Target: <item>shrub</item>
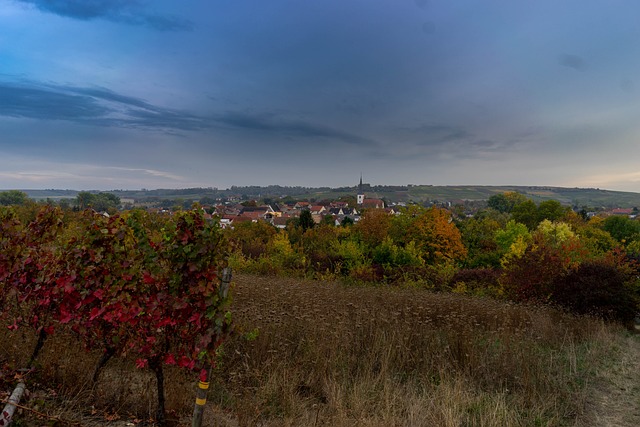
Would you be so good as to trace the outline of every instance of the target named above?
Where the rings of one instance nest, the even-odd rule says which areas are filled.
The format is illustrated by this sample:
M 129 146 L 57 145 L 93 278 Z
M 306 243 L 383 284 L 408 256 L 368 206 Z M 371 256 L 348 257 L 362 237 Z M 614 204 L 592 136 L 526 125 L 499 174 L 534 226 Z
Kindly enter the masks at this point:
M 575 269 L 557 278 L 553 285 L 553 292 L 552 301 L 557 304 L 579 314 L 591 314 L 608 319 L 621 321 L 628 324 L 633 320 L 637 312 L 638 304 L 637 296 L 628 284 L 630 278 L 622 269 L 601 260 L 583 263 Z
M 450 286 L 454 292 L 467 294 L 498 297 L 502 294 L 499 283 L 500 271 L 495 269 L 487 268 L 479 268 L 477 269 L 462 269 L 455 273 L 451 279 Z

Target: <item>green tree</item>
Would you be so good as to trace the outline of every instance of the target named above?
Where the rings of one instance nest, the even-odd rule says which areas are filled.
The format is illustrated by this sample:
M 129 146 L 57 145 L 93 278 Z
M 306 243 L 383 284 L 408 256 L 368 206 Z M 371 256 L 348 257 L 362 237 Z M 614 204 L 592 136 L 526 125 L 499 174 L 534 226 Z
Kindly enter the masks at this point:
M 97 211 L 100 212 L 105 212 L 114 213 L 117 209 L 120 204 L 120 198 L 114 194 L 108 193 L 99 193 L 94 196 L 92 203 L 92 207 Z
M 354 222 L 352 218 L 345 216 L 341 222 L 341 226 L 345 227 L 354 225 Z
M 529 230 L 532 230 L 536 228 L 538 224 L 538 211 L 536 203 L 529 199 L 513 207 L 512 214 L 512 219 L 519 223 L 526 225 Z
M 301 213 L 299 218 L 298 221 L 298 226 L 302 228 L 303 232 L 314 227 L 315 225 L 315 221 L 314 221 L 311 213 L 308 209 L 304 209 Z
M 511 252 L 513 244 L 520 241 L 527 243 L 531 240 L 531 235 L 528 229 L 524 224 L 516 222 L 515 220 L 509 221 L 504 229 L 496 231 L 495 236 L 495 241 L 499 249 L 503 253 Z
M 553 222 L 545 218 L 537 227 L 536 232 L 541 234 L 547 243 L 548 242 L 551 246 L 558 247 L 570 240 L 575 238 L 575 234 L 570 225 L 564 222 L 555 221 Z
M 561 220 L 567 213 L 570 208 L 564 207 L 556 200 L 548 200 L 540 203 L 537 210 L 538 214 L 538 222 L 542 222 L 544 220 L 548 220 L 552 222 Z
M 497 231 L 501 229 L 501 223 L 496 219 L 486 216 L 479 216 L 461 221 L 458 225 L 462 235 L 463 242 L 468 251 L 468 255 L 466 263 L 468 267 L 499 266 L 499 255 L 494 237 Z
M 638 238 L 640 231 L 640 222 L 631 219 L 626 216 L 618 216 L 616 215 L 605 218 L 603 225 L 603 229 L 608 232 L 613 237 L 620 242 L 629 242 Z
M 489 198 L 487 202 L 488 206 L 502 213 L 510 213 L 516 205 L 521 203 L 527 200 L 526 196 L 516 192 L 507 192 L 493 195 Z
M 79 209 L 82 210 L 89 208 L 92 204 L 95 197 L 95 195 L 89 192 L 83 191 L 82 191 L 77 194 L 76 199 L 76 204 Z
M 11 190 L 7 191 L 0 192 L 0 205 L 4 206 L 17 205 L 25 205 L 29 199 L 27 194 L 21 191 L 17 190 Z

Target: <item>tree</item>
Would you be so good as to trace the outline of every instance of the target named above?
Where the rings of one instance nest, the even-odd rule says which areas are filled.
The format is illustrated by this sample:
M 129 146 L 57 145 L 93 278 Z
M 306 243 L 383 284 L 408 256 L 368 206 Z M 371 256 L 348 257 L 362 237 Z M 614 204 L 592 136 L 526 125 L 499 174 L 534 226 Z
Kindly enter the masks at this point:
M 468 251 L 467 264 L 468 267 L 490 266 L 495 266 L 499 265 L 499 254 L 497 250 L 497 245 L 494 239 L 496 232 L 501 229 L 501 225 L 499 221 L 488 216 L 479 216 L 461 221 L 458 226 L 460 228 L 464 244 Z
M 529 199 L 525 201 L 514 206 L 512 213 L 512 219 L 522 224 L 526 225 L 529 230 L 535 229 L 538 224 L 538 212 L 536 203 Z
M 347 216 L 345 216 L 341 222 L 341 226 L 345 227 L 354 225 L 354 223 L 353 219 Z
M 388 235 L 391 225 L 391 217 L 385 210 L 379 209 L 371 209 L 366 211 L 362 218 L 356 226 L 356 230 L 359 232 L 363 242 L 371 247 L 374 247 L 382 243 L 383 241 Z
M 488 206 L 502 213 L 510 213 L 516 205 L 521 203 L 527 200 L 526 196 L 516 192 L 507 192 L 493 195 L 489 198 L 487 202 Z
M 548 200 L 540 203 L 537 208 L 538 216 L 538 222 L 542 222 L 543 220 L 556 221 L 560 220 L 566 215 L 569 208 L 564 207 L 556 200 Z
M 115 213 L 115 212 L 120 204 L 120 198 L 114 194 L 108 193 L 98 193 L 94 198 L 92 202 L 92 208 L 99 212 L 104 212 Z
M 575 234 L 568 223 L 555 221 L 553 222 L 545 218 L 537 227 L 536 232 L 541 234 L 545 240 L 547 242 L 553 246 L 558 247 L 570 240 L 575 238 Z
M 511 219 L 504 229 L 496 231 L 495 240 L 499 250 L 504 255 L 508 255 L 505 259 L 513 257 L 518 257 L 523 254 L 531 238 L 531 234 L 527 228 L 527 226 Z
M 76 204 L 81 211 L 90 207 L 94 199 L 94 194 L 84 191 L 82 191 L 77 194 L 76 199 Z
M 4 206 L 19 205 L 24 205 L 29 199 L 26 193 L 18 190 L 10 190 L 6 191 L 0 192 L 0 205 Z
M 434 207 L 428 209 L 414 220 L 407 231 L 407 236 L 410 240 L 415 242 L 416 246 L 421 252 L 425 261 L 429 263 L 439 264 L 451 261 L 462 260 L 467 254 L 466 248 L 463 244 L 460 232 L 454 223 L 452 222 L 450 213 L 444 209 Z
M 328 214 L 323 216 L 321 223 L 327 225 L 334 225 L 334 219 L 333 215 Z
M 315 225 L 315 221 L 314 221 L 311 213 L 308 209 L 304 209 L 301 213 L 298 221 L 298 225 L 302 228 L 303 232 L 314 227 Z
M 637 238 L 640 233 L 640 222 L 631 219 L 625 216 L 610 216 L 604 220 L 603 226 L 604 230 L 610 233 L 612 237 L 613 237 L 620 242 L 628 242 Z
M 266 250 L 267 244 L 277 232 L 277 229 L 270 224 L 262 221 L 256 222 L 243 222 L 234 225 L 234 229 L 227 229 L 228 237 L 235 249 L 239 249 L 243 255 L 250 257 L 257 260 Z

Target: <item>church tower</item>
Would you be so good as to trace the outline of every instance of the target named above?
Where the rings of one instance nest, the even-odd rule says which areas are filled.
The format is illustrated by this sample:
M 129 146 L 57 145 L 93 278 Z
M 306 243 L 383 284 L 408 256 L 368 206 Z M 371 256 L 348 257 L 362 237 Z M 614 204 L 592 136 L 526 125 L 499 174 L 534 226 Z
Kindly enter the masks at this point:
M 357 205 L 359 205 L 359 206 L 363 204 L 365 196 L 364 197 L 364 192 L 362 178 L 362 173 L 360 179 L 360 180 L 358 188 L 357 201 Z

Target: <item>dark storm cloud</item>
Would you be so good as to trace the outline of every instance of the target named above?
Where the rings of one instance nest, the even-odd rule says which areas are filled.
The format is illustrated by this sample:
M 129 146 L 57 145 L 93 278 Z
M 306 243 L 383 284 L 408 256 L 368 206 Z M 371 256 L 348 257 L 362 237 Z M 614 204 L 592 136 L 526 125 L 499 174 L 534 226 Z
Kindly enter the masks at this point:
M 109 21 L 134 25 L 139 25 L 163 31 L 176 31 L 192 29 L 192 22 L 175 16 L 149 13 L 143 10 L 139 2 L 132 0 L 16 0 L 25 3 L 32 4 L 40 10 L 80 20 L 104 19 Z
M 196 131 L 217 128 L 229 128 L 240 131 L 251 132 L 258 131 L 267 136 L 278 138 L 287 137 L 306 138 L 319 138 L 354 144 L 375 144 L 371 140 L 327 126 L 299 120 L 292 120 L 272 114 L 252 114 L 237 112 L 228 112 L 208 117 L 199 116 L 182 111 L 156 106 L 140 99 L 124 95 L 102 88 L 92 88 L 63 85 L 41 84 L 32 82 L 18 83 L 0 82 L 0 116 L 46 120 L 62 120 L 86 125 L 160 130 L 165 132 L 186 131 Z
M 188 113 L 154 106 L 144 101 L 100 88 L 88 88 L 30 83 L 19 84 L 0 82 L 0 115 L 4 116 L 42 120 L 63 120 L 82 124 L 115 127 L 125 127 L 191 131 L 208 127 L 206 120 Z
M 559 56 L 558 59 L 559 64 L 566 67 L 571 68 L 578 71 L 583 71 L 587 69 L 588 65 L 586 61 L 582 57 L 575 55 L 565 53 Z
M 99 104 L 94 98 L 66 93 L 60 93 L 41 88 L 16 86 L 0 82 L 0 115 L 13 117 L 39 119 L 85 121 L 100 117 L 109 113 L 109 109 Z
M 371 145 L 376 143 L 373 141 L 363 137 L 326 126 L 300 121 L 291 120 L 279 118 L 272 115 L 253 115 L 244 113 L 230 112 L 216 118 L 216 121 L 223 125 L 243 130 L 258 131 L 285 136 L 292 136 L 306 138 L 321 138 L 332 139 L 351 144 Z

